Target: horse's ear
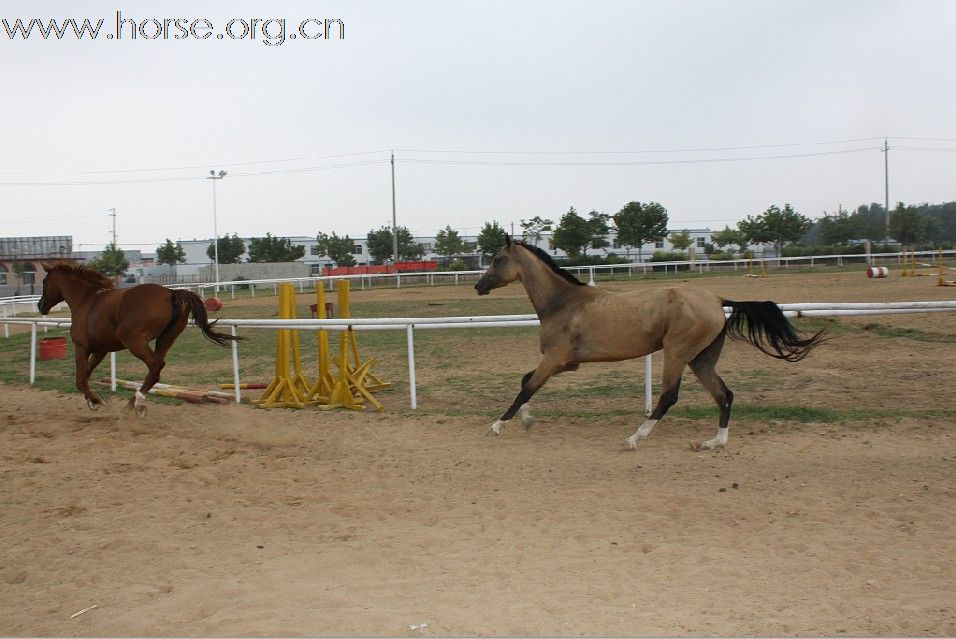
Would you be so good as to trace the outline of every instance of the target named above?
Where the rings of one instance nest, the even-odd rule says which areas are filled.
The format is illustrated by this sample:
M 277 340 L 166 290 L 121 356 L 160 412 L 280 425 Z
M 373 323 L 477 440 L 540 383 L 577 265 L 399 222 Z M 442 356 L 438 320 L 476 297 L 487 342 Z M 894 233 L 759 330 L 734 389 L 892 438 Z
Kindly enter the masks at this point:
M 51 269 L 50 265 L 44 262 L 41 262 L 41 265 L 45 272 L 50 273 Z
M 510 235 L 506 234 L 505 239 L 506 240 L 505 242 L 506 246 L 510 247 L 512 243 L 512 240 Z

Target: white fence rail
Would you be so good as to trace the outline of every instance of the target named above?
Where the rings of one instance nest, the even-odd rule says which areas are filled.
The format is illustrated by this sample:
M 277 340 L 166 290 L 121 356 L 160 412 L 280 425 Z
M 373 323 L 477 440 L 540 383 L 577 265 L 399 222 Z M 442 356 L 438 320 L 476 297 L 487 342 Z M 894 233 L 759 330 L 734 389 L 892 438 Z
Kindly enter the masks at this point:
M 719 271 L 746 271 L 751 264 L 758 267 L 761 262 L 786 268 L 807 267 L 814 268 L 831 262 L 838 266 L 902 263 L 904 257 L 916 256 L 919 261 L 925 263 L 935 263 L 941 251 L 928 251 L 863 254 L 786 257 L 722 260 L 699 259 L 694 261 L 652 262 L 638 262 L 584 266 L 568 266 L 562 267 L 581 277 L 587 276 L 590 282 L 605 274 L 623 275 L 626 271 L 628 278 L 637 274 L 645 275 L 663 267 L 665 273 L 691 270 L 700 273 Z M 230 290 L 230 294 L 234 299 L 236 289 L 248 288 L 254 297 L 257 288 L 273 288 L 273 293 L 277 293 L 278 283 L 288 282 L 296 284 L 300 291 L 340 279 L 347 279 L 357 283 L 361 290 L 377 285 L 382 286 L 393 281 L 396 288 L 401 288 L 403 282 L 423 283 L 428 286 L 439 284 L 458 284 L 477 280 L 485 270 L 469 271 L 441 271 L 380 274 L 363 274 L 270 279 L 238 280 L 218 283 L 219 290 Z M 217 286 L 211 282 L 180 284 L 174 287 L 196 289 L 202 296 Z M 956 257 L 956 249 L 942 250 L 943 257 L 950 258 Z
M 417 392 L 414 347 L 414 330 L 484 328 L 507 328 L 537 326 L 539 321 L 536 315 L 499 315 L 495 316 L 393 318 L 292 319 L 220 319 L 217 326 L 229 326 L 234 336 L 240 328 L 346 331 L 389 330 L 401 330 L 406 332 L 410 401 L 411 409 L 417 409 Z M 921 313 L 956 312 L 956 301 L 917 301 L 881 303 L 803 303 L 779 305 L 787 317 L 827 317 Z M 38 327 L 70 327 L 71 318 L 0 318 L 4 324 L 31 325 L 29 381 L 32 385 L 35 381 L 37 340 Z M 232 360 L 236 402 L 241 402 L 239 352 L 238 342 L 232 342 Z M 652 406 L 651 354 L 645 357 L 645 411 L 650 414 Z M 111 356 L 111 387 L 115 392 L 115 352 Z

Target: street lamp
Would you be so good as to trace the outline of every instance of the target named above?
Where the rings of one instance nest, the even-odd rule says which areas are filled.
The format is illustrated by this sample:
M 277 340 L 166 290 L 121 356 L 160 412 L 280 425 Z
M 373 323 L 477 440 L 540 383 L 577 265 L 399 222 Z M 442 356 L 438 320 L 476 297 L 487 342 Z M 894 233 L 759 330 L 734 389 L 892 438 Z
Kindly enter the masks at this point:
M 218 171 L 210 170 L 208 179 L 212 180 L 213 211 L 214 231 L 214 267 L 215 275 L 214 296 L 218 298 L 219 294 L 219 284 L 220 280 L 219 267 L 218 240 L 217 215 L 216 192 L 216 181 L 220 180 L 226 176 L 227 172 L 223 170 Z

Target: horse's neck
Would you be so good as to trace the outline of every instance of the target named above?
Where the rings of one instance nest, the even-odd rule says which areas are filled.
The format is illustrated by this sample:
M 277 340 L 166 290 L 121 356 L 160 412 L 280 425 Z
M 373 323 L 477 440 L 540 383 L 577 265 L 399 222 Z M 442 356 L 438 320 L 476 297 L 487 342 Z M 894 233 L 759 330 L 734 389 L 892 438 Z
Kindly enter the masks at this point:
M 75 312 L 78 308 L 87 304 L 91 301 L 100 290 L 107 290 L 95 284 L 79 279 L 70 279 L 67 286 L 61 287 L 61 292 L 65 301 L 70 308 L 71 312 Z
M 531 302 L 540 318 L 545 319 L 566 303 L 569 294 L 574 294 L 579 287 L 567 281 L 536 257 L 530 255 L 524 260 L 522 271 L 522 282 Z

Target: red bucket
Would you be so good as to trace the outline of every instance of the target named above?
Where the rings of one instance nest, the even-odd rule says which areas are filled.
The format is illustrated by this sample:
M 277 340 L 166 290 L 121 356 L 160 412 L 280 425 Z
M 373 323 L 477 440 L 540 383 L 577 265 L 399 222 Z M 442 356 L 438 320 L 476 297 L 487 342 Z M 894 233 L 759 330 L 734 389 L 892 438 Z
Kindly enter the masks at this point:
M 41 360 L 63 359 L 67 357 L 67 345 L 65 337 L 53 337 L 49 338 L 43 338 L 39 339 L 39 349 L 38 358 Z

